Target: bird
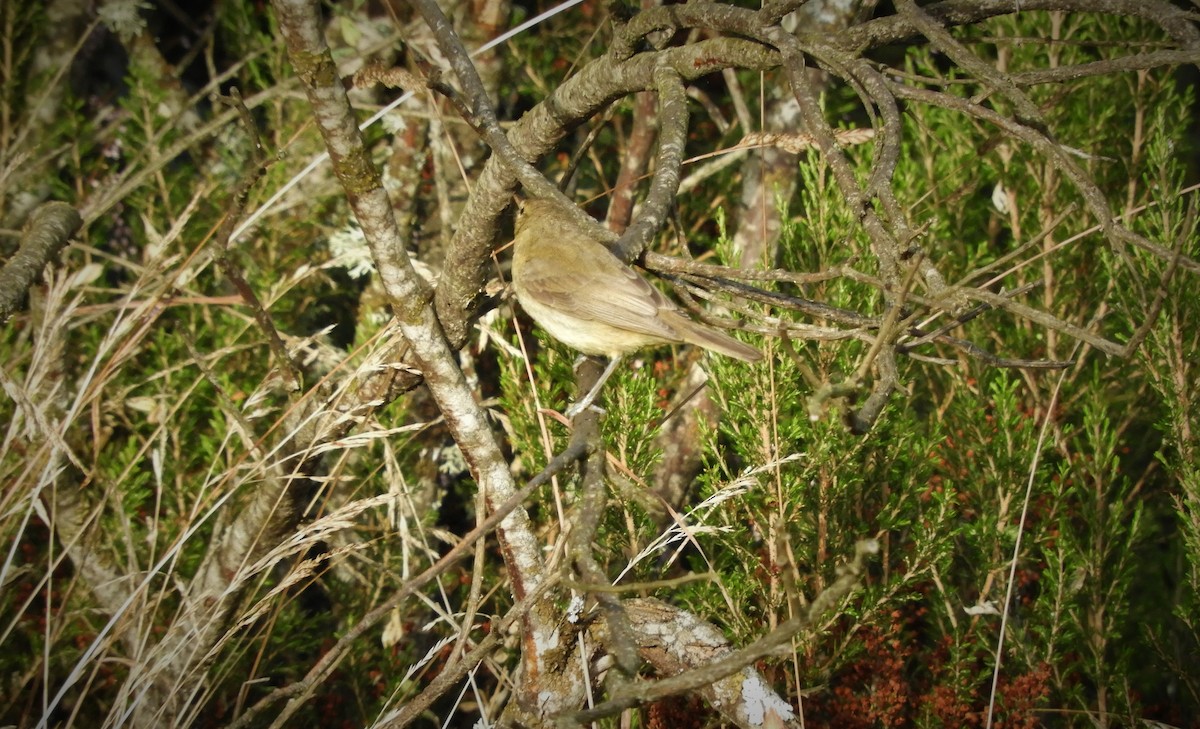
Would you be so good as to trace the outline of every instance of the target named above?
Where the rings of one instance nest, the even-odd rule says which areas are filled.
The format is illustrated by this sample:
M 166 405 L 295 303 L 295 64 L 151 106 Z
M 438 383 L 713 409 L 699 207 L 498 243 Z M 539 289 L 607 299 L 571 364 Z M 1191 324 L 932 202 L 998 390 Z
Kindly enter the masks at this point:
M 571 419 L 591 405 L 602 386 L 624 356 L 641 348 L 666 344 L 690 344 L 750 363 L 762 360 L 762 352 L 714 328 L 695 321 L 631 267 L 625 263 L 555 201 L 533 197 L 523 202 L 515 226 L 511 279 L 515 294 L 523 309 L 553 338 L 586 355 L 607 357 L 610 362 L 593 389 L 564 413 Z

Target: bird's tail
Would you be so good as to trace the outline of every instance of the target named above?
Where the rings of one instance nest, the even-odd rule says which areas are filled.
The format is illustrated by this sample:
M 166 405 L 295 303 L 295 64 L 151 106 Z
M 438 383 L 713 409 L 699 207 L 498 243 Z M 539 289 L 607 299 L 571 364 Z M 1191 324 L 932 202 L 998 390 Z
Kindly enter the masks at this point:
M 682 321 L 675 325 L 683 340 L 691 344 L 743 361 L 752 363 L 760 361 L 763 356 L 759 350 L 717 330 L 680 317 Z

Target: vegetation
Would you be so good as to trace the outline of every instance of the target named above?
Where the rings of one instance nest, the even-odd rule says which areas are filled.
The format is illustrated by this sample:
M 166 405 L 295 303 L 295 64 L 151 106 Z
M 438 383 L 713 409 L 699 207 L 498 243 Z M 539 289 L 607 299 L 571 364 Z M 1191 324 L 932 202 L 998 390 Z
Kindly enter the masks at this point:
M 788 2 L 758 10 L 713 3 L 635 8 L 582 2 L 466 59 L 429 1 L 213 3 L 196 23 L 170 2 L 0 3 L 0 386 L 0 726 L 353 727 L 516 725 L 897 727 L 1200 726 L 1200 437 L 1195 148 L 1200 21 L 1195 4 L 1113 0 L 1103 14 L 1073 0 L 858 3 Z M 548 197 L 556 187 L 608 225 L 596 230 L 699 316 L 763 350 L 755 366 L 676 346 L 631 355 L 602 390 L 603 412 L 559 416 L 600 368 L 544 335 L 505 292 L 513 192 Z M 443 3 L 457 37 L 473 50 L 551 6 Z

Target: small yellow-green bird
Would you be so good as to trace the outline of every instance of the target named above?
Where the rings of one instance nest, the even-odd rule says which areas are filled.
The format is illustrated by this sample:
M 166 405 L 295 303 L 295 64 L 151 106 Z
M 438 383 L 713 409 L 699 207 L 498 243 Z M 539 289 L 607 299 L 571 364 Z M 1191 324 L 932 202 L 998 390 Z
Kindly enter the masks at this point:
M 758 362 L 763 356 L 758 350 L 714 328 L 696 322 L 608 249 L 553 201 L 541 199 L 526 200 L 517 219 L 511 276 L 516 296 L 527 313 L 554 338 L 584 354 L 609 356 L 611 362 L 590 393 L 566 412 L 571 418 L 590 405 L 605 380 L 609 377 L 623 355 L 644 347 L 671 343 L 696 345 L 746 362 Z

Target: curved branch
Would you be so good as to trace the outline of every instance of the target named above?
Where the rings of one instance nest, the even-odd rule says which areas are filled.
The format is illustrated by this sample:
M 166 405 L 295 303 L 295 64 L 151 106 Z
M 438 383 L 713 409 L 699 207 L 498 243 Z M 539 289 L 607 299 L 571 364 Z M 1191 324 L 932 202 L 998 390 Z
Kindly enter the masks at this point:
M 667 65 L 655 69 L 654 74 L 660 102 L 659 117 L 659 147 L 654 175 L 646 202 L 639 216 L 614 245 L 614 252 L 627 261 L 637 259 L 665 221 L 666 215 L 674 204 L 678 193 L 687 135 L 688 114 L 686 93 L 678 73 Z
M 609 716 L 636 705 L 703 688 L 731 677 L 739 678 L 748 667 L 790 643 L 797 634 L 819 622 L 835 605 L 848 597 L 857 587 L 869 556 L 879 552 L 879 543 L 872 539 L 859 541 L 854 558 L 839 570 L 841 576 L 813 599 L 807 611 L 799 613 L 747 647 L 732 652 L 720 645 L 713 645 L 711 654 L 691 669 L 654 682 L 640 682 L 627 686 L 611 699 L 592 708 L 569 716 L 571 720 L 582 723 Z M 658 646 L 672 640 L 672 636 L 658 627 L 642 635 L 643 645 Z M 790 716 L 790 705 L 786 716 L 777 704 L 771 704 L 777 708 L 777 719 L 785 722 Z
M 57 256 L 68 240 L 82 225 L 81 216 L 71 205 L 61 202 L 46 202 L 31 213 L 21 237 L 19 250 L 0 270 L 0 323 L 6 321 L 18 308 L 29 289 L 48 263 Z
M 917 89 L 895 82 L 887 81 L 897 97 L 926 103 L 961 112 L 987 122 L 1015 138 L 1028 144 L 1051 160 L 1074 185 L 1116 251 L 1120 254 L 1123 244 L 1131 244 L 1146 251 L 1168 263 L 1177 257 L 1172 250 L 1135 233 L 1117 221 L 1103 193 L 1092 179 L 1072 158 L 1065 147 L 1055 142 L 1042 132 L 968 99 L 925 89 Z M 1200 273 L 1200 262 L 1187 257 L 1179 257 L 1178 265 L 1195 273 Z
M 757 43 L 736 38 L 719 38 L 656 52 L 641 53 L 623 62 L 606 55 L 583 68 L 578 74 L 565 82 L 511 127 L 507 135 L 516 149 L 525 160 L 536 160 L 550 151 L 572 128 L 614 100 L 629 94 L 653 88 L 655 70 L 663 65 L 672 68 L 683 80 L 691 80 L 728 66 L 764 71 L 778 65 L 779 55 Z M 452 346 L 457 347 L 466 341 L 469 322 L 486 278 L 492 245 L 497 235 L 499 217 L 509 205 L 518 178 L 501 159 L 493 158 L 487 162 L 460 217 L 460 225 L 447 252 L 444 270 L 437 286 L 435 301 L 440 322 Z M 592 222 L 597 238 L 609 243 L 616 239 L 616 235 Z
M 1159 0 L 949 0 L 922 8 L 929 18 L 945 26 L 957 26 L 973 24 L 993 17 L 1036 10 L 1083 12 L 1137 17 L 1156 24 L 1175 41 L 1185 47 L 1193 47 L 1200 43 L 1200 33 L 1188 12 Z M 921 31 L 910 17 L 888 16 L 844 30 L 836 35 L 831 42 L 843 51 L 860 53 L 865 50 L 913 40 L 921 36 Z

